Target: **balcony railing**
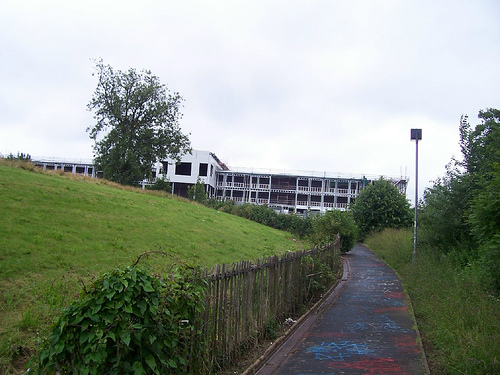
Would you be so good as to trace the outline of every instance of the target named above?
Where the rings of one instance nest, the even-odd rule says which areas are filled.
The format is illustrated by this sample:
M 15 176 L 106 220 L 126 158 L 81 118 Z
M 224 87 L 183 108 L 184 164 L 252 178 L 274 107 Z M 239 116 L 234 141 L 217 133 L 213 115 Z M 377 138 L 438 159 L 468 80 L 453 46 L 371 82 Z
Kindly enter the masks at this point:
M 264 184 L 248 184 L 236 182 L 229 182 L 217 181 L 217 188 L 225 189 L 250 190 L 260 190 L 269 191 L 270 189 L 280 191 L 292 193 L 300 192 L 299 193 L 325 194 L 343 196 L 355 196 L 360 192 L 355 189 L 343 189 L 345 188 L 337 189 L 332 188 L 324 189 L 320 187 L 297 186 L 299 187 L 291 186 L 284 186 Z
M 270 186 L 269 184 L 253 184 L 251 185 L 252 189 L 261 190 L 269 190 Z
M 309 201 L 297 201 L 296 203 L 292 200 L 284 200 L 257 198 L 251 198 L 249 203 L 252 203 L 262 205 L 278 205 L 295 206 L 300 208 L 322 207 L 331 209 L 335 208 L 340 209 L 347 209 L 349 203 L 339 203 L 323 202 L 323 203 L 315 201 L 307 202 Z M 217 197 L 217 201 L 226 201 L 230 200 L 243 203 L 248 202 L 248 200 L 246 200 L 242 197 L 234 197 L 232 198 L 227 196 L 225 197 Z
M 265 205 L 269 204 L 269 199 L 255 198 L 251 198 L 250 202 L 253 203 L 260 205 Z

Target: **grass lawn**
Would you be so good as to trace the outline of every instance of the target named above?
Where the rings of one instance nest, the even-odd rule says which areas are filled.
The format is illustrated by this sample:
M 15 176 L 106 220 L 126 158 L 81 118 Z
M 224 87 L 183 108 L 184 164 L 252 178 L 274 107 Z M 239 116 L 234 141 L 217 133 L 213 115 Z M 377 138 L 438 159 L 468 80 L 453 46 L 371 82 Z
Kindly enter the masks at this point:
M 115 268 L 129 265 L 143 252 L 159 250 L 169 255 L 152 255 L 140 263 L 154 272 L 161 272 L 174 262 L 189 262 L 209 266 L 219 263 L 230 263 L 302 249 L 308 246 L 288 233 L 269 228 L 247 220 L 213 210 L 167 194 L 146 192 L 137 189 L 123 188 L 105 181 L 80 176 L 41 172 L 28 165 L 15 168 L 12 164 L 0 159 L 0 373 L 23 373 L 20 364 L 36 351 L 38 337 L 46 334 L 48 326 L 61 309 L 77 298 L 82 283 L 88 283 L 97 276 Z

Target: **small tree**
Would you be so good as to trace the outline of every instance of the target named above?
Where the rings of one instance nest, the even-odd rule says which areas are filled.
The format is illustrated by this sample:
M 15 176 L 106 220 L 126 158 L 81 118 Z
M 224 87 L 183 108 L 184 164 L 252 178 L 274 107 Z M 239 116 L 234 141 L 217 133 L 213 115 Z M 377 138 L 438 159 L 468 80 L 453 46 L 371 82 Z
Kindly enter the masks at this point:
M 401 228 L 411 225 L 412 219 L 409 203 L 403 194 L 393 185 L 391 181 L 381 178 L 365 188 L 358 196 L 356 200 L 351 206 L 354 219 L 359 229 L 359 239 L 364 240 L 369 233 L 382 230 L 386 228 Z
M 206 191 L 205 184 L 198 175 L 196 184 L 187 188 L 187 192 L 189 199 L 193 200 L 201 204 L 207 205 L 207 200 L 208 200 Z
M 179 109 L 183 100 L 179 93 L 171 93 L 166 86 L 160 83 L 159 78 L 146 69 L 138 73 L 135 69 L 130 69 L 126 72 L 116 71 L 110 66 L 105 64 L 101 60 L 96 63 L 98 85 L 88 106 L 88 110 L 94 110 L 97 123 L 87 129 L 95 143 L 94 149 L 96 154 L 95 163 L 102 169 L 104 178 L 123 184 L 134 185 L 145 178 L 150 178 L 152 174 L 152 166 L 156 161 L 169 157 L 178 160 L 183 153 L 190 152 L 190 143 L 188 137 L 181 132 L 178 122 L 182 116 Z M 102 132 L 106 132 L 104 136 L 100 138 Z

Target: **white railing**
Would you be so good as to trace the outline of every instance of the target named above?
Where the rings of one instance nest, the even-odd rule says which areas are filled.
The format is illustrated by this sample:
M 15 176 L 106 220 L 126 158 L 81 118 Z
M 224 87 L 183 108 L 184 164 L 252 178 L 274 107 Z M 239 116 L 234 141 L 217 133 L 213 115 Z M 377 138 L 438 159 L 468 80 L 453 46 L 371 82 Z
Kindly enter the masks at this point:
M 93 165 L 93 159 L 85 158 L 68 158 L 56 157 L 36 156 L 32 156 L 30 160 L 34 163 L 39 162 L 39 163 L 54 164 L 63 164 L 68 165 L 72 164 L 85 165 Z
M 269 190 L 270 186 L 269 184 L 253 184 L 252 183 L 251 188 L 254 189 Z
M 249 187 L 249 185 L 248 184 L 233 182 L 228 182 L 224 183 L 223 181 L 218 181 L 217 183 L 217 187 L 224 188 L 229 188 L 248 189 Z
M 394 177 L 357 173 L 351 173 L 331 172 L 323 171 L 301 170 L 291 170 L 268 168 L 256 168 L 248 167 L 230 166 L 229 169 L 226 173 L 246 173 L 255 175 L 270 176 L 276 175 L 280 176 L 290 176 L 295 177 L 295 176 L 319 178 L 331 178 L 352 179 L 356 179 L 360 180 L 364 179 L 371 180 L 377 180 L 381 177 L 392 180 L 399 180 L 403 177 Z
M 250 202 L 253 203 L 260 205 L 264 205 L 269 204 L 269 200 L 268 199 L 258 198 L 252 198 L 251 197 Z
M 228 201 L 230 200 L 243 203 L 247 202 L 262 205 L 283 205 L 301 207 L 309 207 L 307 208 L 316 207 L 321 207 L 331 209 L 335 208 L 340 209 L 347 209 L 349 203 L 339 203 L 323 202 L 323 203 L 315 201 L 307 202 L 309 201 L 298 201 L 295 203 L 290 200 L 284 201 L 280 201 L 276 199 L 271 200 L 262 198 L 251 198 L 249 201 L 244 199 L 243 197 L 232 197 L 234 198 L 228 196 L 224 197 L 217 197 L 217 201 Z

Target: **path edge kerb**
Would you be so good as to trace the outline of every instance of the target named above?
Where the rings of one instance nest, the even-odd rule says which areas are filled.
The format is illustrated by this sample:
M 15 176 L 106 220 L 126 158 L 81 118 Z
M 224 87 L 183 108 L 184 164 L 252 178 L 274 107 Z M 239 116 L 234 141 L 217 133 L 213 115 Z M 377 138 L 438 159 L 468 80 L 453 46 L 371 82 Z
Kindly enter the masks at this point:
M 421 358 L 424 368 L 425 373 L 428 375 L 430 374 L 430 369 L 423 345 L 423 341 L 418 325 L 415 314 L 415 310 L 410 296 L 401 277 L 397 271 L 392 267 L 383 259 L 379 256 L 367 245 L 363 243 L 362 245 L 374 254 L 385 264 L 394 271 L 397 276 L 401 282 L 403 286 L 403 290 L 406 299 L 410 307 L 409 312 L 413 321 L 415 327 L 415 331 L 417 336 L 417 341 L 420 348 Z
M 256 360 L 240 375 L 252 375 L 257 373 L 263 366 L 286 342 L 298 329 L 302 327 L 307 320 L 314 314 L 317 314 L 316 319 L 325 308 L 333 302 L 340 293 L 348 279 L 350 274 L 349 263 L 344 253 L 342 256 L 342 274 L 341 278 L 337 280 L 335 284 L 325 293 L 321 299 L 317 302 L 303 315 L 281 336 Z

